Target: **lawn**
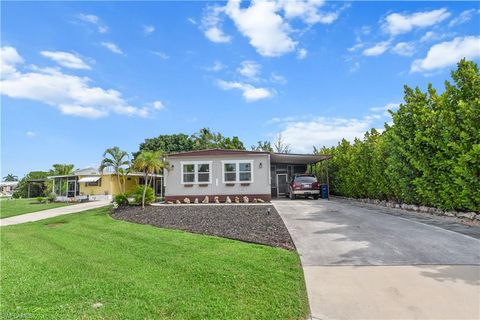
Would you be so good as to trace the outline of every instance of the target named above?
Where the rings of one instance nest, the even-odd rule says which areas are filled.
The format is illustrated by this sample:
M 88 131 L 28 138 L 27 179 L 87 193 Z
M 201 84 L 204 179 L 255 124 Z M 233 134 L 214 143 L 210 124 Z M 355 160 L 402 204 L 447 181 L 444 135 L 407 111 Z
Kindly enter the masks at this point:
M 70 204 L 61 202 L 47 203 L 39 203 L 35 198 L 28 199 L 0 199 L 0 218 L 4 218 L 43 210 L 69 205 Z
M 100 208 L 77 214 L 73 214 L 22 225 L 1 227 L 1 318 L 70 319 L 305 319 L 308 313 L 308 305 L 301 266 L 297 252 L 221 238 L 165 229 L 115 220 L 108 216 L 108 208 Z

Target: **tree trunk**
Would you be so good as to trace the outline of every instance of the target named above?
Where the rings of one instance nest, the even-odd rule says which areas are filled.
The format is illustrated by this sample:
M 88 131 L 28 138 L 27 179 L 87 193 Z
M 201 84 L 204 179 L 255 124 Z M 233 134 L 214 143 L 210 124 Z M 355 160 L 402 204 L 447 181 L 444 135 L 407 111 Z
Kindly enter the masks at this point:
M 120 193 L 123 193 L 121 184 L 120 179 L 120 174 L 118 170 L 116 172 L 117 177 L 117 181 Z
M 146 208 L 145 207 L 145 200 L 146 192 L 148 185 L 148 175 L 149 175 L 147 171 L 145 177 L 145 182 L 142 198 L 142 209 Z

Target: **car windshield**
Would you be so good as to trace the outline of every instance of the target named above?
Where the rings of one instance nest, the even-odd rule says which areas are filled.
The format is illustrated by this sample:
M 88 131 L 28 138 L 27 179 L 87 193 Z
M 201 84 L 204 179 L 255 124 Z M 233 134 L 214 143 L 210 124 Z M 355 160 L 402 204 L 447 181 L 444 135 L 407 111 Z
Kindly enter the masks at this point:
M 312 183 L 317 182 L 317 179 L 315 177 L 309 176 L 297 176 L 299 177 L 295 177 L 295 182 L 302 183 Z

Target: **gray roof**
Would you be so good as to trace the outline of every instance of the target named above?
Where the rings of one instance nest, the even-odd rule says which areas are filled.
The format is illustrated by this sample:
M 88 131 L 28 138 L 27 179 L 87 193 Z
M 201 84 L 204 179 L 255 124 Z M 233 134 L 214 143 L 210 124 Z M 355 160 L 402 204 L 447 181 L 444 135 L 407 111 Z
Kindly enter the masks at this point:
M 271 153 L 270 157 L 270 161 L 273 165 L 274 163 L 293 164 L 313 164 L 325 160 L 333 158 L 331 155 L 326 155 L 304 154 L 296 154 L 276 153 Z

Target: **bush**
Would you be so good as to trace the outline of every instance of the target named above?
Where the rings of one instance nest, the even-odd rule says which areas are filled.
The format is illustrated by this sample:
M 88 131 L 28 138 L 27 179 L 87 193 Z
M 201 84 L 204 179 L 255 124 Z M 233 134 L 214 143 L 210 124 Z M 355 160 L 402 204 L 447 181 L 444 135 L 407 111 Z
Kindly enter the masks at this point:
M 125 206 L 129 205 L 128 197 L 127 193 L 121 193 L 116 195 L 115 194 L 113 202 L 117 204 L 119 206 Z
M 139 185 L 133 190 L 132 195 L 134 198 L 135 204 L 140 205 L 142 202 L 142 197 L 144 189 L 144 185 Z M 152 187 L 148 186 L 146 191 L 145 200 L 145 204 L 149 204 L 153 202 L 155 199 L 154 193 Z
M 42 197 L 37 197 L 36 199 L 38 203 L 43 203 L 45 199 Z
M 55 192 L 54 194 L 53 192 L 51 193 L 47 196 L 47 200 L 50 202 L 54 202 L 56 198 Z

